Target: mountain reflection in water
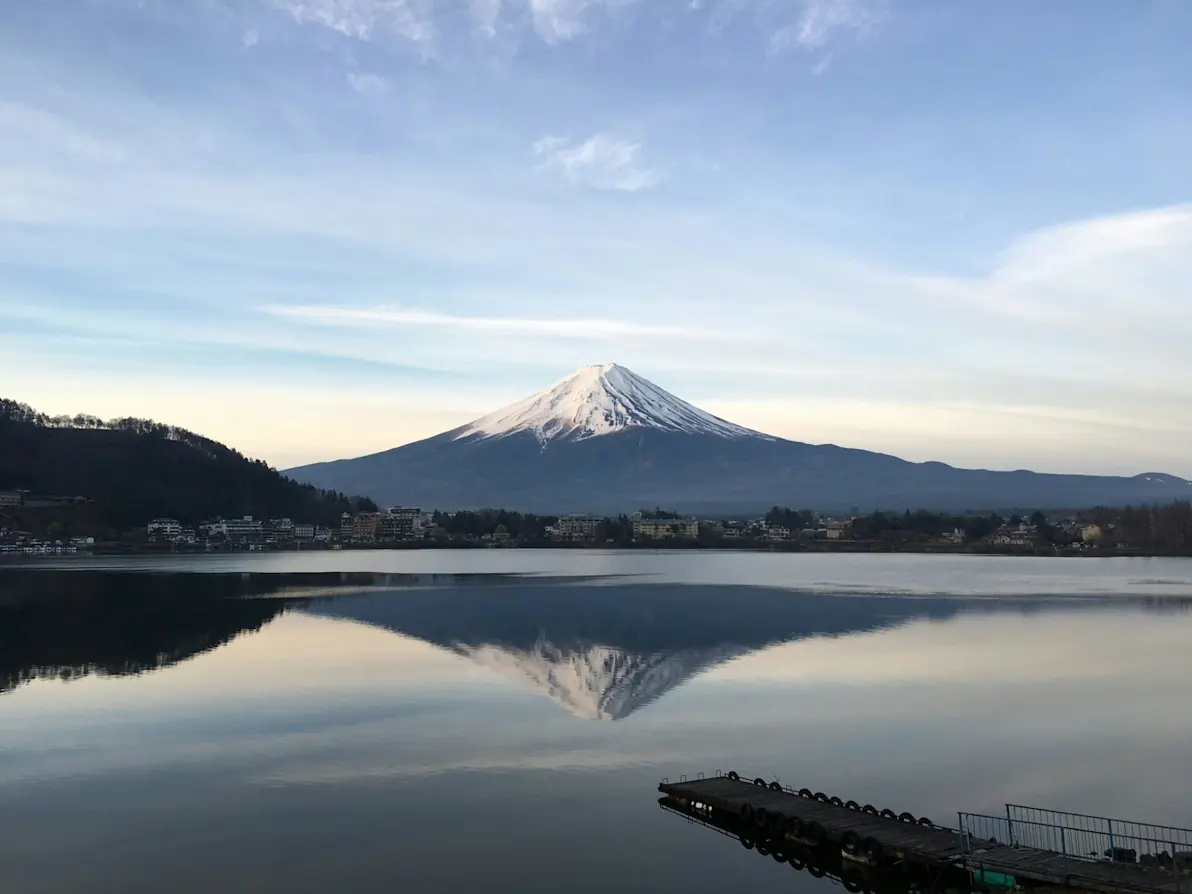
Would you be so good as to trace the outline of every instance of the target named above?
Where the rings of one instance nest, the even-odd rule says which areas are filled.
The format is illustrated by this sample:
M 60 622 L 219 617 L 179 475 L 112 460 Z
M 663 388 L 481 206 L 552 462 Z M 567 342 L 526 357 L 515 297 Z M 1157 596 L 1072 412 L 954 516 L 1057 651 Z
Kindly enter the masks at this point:
M 513 679 L 551 698 L 575 716 L 597 720 L 621 720 L 696 676 L 727 661 L 776 644 L 819 636 L 835 636 L 893 626 L 919 618 L 945 619 L 974 604 L 965 600 L 815 595 L 767 588 L 623 583 L 614 588 L 543 585 L 498 588 L 433 590 L 317 600 L 304 611 L 365 623 L 438 646 Z
M 778 580 L 778 566 L 751 555 L 709 580 L 676 583 L 674 567 L 694 579 L 700 557 L 643 554 L 595 564 L 584 554 L 573 571 L 630 567 L 640 574 L 568 581 L 533 574 L 294 574 L 309 558 L 175 559 L 129 568 L 0 569 L 0 686 L 0 855 L 0 890 L 36 894 L 146 894 L 166 888 L 178 894 L 249 890 L 292 894 L 466 891 L 735 891 L 776 884 L 802 894 L 828 894 L 830 882 L 759 852 L 658 809 L 657 780 L 735 766 L 943 819 L 960 804 L 986 813 L 1009 801 L 1188 826 L 1188 652 L 1192 615 L 1148 611 L 1142 586 L 1105 596 L 1105 579 L 1182 577 L 1147 563 L 1065 562 L 1062 582 L 1046 574 L 1050 564 L 972 560 L 968 582 L 957 583 L 958 565 L 904 557 L 845 558 L 810 571 L 791 559 L 791 590 L 723 583 Z M 507 569 L 515 551 L 490 551 L 484 567 Z M 468 565 L 460 556 L 420 557 L 437 568 Z M 883 595 L 901 580 L 929 596 Z M 315 557 L 329 562 L 382 558 L 362 552 Z M 536 567 L 560 576 L 562 560 L 551 552 Z M 573 716 L 627 719 L 599 724 Z M 807 587 L 808 577 L 841 582 Z
M 816 637 L 832 637 L 901 625 L 917 619 L 945 619 L 964 611 L 1019 611 L 1039 601 L 816 594 L 761 588 L 619 582 L 614 588 L 504 575 L 253 574 L 81 574 L 66 572 L 20 572 L 7 575 L 0 590 L 0 693 L 36 678 L 72 679 L 91 674 L 124 675 L 155 671 L 224 645 L 290 611 L 356 622 L 422 641 L 468 659 L 546 695 L 575 716 L 597 720 L 622 720 L 689 680 L 725 662 L 776 644 Z

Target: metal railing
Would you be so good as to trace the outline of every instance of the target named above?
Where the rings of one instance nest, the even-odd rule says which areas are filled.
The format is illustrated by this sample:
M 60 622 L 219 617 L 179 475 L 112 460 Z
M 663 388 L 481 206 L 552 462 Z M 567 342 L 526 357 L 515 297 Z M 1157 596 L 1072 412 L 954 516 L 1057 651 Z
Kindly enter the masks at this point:
M 1192 871 L 1192 830 L 1098 816 L 1079 814 L 1011 804 L 1006 806 L 1009 843 L 1050 850 L 1059 850 L 1055 846 L 1058 834 L 1062 852 L 1077 858 L 1123 862 L 1144 862 L 1156 865 L 1165 865 Z
M 1005 816 L 959 813 L 959 827 L 964 858 L 969 867 L 980 864 L 982 852 L 1000 845 L 1053 852 L 1074 864 L 1066 874 L 1076 879 L 1082 874 L 1078 866 L 1094 863 L 1126 864 L 1153 870 L 1171 879 L 1176 892 L 1192 890 L 1192 830 L 1144 823 L 1012 805 L 1007 805 Z

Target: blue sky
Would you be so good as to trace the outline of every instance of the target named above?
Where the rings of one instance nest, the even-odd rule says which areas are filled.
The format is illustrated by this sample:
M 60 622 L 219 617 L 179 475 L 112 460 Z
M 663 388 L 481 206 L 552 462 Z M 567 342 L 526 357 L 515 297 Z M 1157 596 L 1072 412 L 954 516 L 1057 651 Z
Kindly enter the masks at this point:
M 963 3 L 939 0 L 21 0 L 0 5 L 0 392 L 48 411 L 151 416 L 215 436 L 279 466 L 379 450 L 450 428 L 545 386 L 581 364 L 616 361 L 721 416 L 780 435 L 982 467 L 1192 475 L 1192 115 L 1192 62 L 1186 55 L 1192 5 L 1178 0 Z

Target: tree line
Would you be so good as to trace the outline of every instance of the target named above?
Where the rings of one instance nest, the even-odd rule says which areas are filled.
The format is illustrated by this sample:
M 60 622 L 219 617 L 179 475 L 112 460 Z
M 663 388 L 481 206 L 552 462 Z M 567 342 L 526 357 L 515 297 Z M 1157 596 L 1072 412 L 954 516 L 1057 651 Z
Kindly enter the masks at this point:
M 0 399 L 0 490 L 17 489 L 87 500 L 86 523 L 101 530 L 71 533 L 123 533 L 157 517 L 171 517 L 189 525 L 217 517 L 253 516 L 257 518 L 289 517 L 298 522 L 334 526 L 342 512 L 376 508 L 370 501 L 312 487 L 284 476 L 263 461 L 248 458 L 232 448 L 187 430 L 145 419 L 126 418 L 104 421 L 92 416 L 50 417 L 16 401 Z M 21 509 L 7 510 L 12 525 L 23 522 Z

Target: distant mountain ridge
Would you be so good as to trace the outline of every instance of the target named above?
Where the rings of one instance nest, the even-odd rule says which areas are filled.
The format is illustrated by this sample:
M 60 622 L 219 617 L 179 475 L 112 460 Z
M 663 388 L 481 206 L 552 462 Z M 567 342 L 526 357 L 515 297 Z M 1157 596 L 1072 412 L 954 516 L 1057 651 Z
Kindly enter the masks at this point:
M 939 462 L 914 463 L 876 452 L 783 440 L 712 416 L 615 363 L 582 368 L 539 393 L 438 436 L 367 456 L 288 469 L 287 474 L 322 488 L 368 495 L 380 503 L 455 509 L 495 507 L 544 513 L 585 512 L 615 513 L 653 505 L 700 513 L 754 512 L 775 504 L 810 507 L 825 511 L 920 508 L 952 511 L 1035 508 L 1075 508 L 1160 503 L 1192 498 L 1192 482 L 1162 472 L 1120 477 L 958 469 Z

